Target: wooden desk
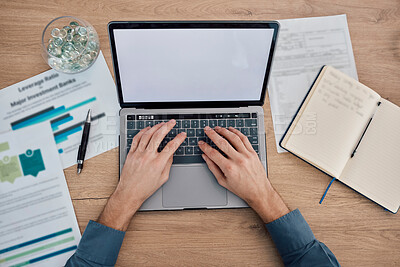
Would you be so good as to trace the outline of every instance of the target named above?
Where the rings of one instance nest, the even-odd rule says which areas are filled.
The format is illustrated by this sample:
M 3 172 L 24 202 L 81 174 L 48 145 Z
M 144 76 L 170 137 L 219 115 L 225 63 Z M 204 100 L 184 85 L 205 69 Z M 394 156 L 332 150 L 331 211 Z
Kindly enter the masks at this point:
M 400 106 L 400 34 L 400 2 L 396 0 L 315 1 L 249 0 L 236 1 L 222 0 L 179 0 L 105 1 L 72 0 L 66 1 L 24 0 L 24 1 L 0 1 L 0 89 L 49 69 L 40 55 L 40 39 L 43 28 L 53 18 L 64 15 L 71 15 L 84 18 L 94 25 L 100 36 L 101 46 L 110 69 L 112 65 L 106 26 L 110 20 L 269 20 L 342 14 L 347 13 L 349 27 L 360 81 L 374 89 L 384 97 Z M 276 152 L 268 98 L 265 105 L 265 119 L 267 134 L 268 169 L 270 179 L 291 209 L 299 208 L 319 240 L 323 241 L 335 254 L 343 266 L 395 266 L 400 264 L 400 215 L 393 215 L 339 182 L 334 183 L 322 206 L 317 204 L 330 178 L 293 156 Z M 230 210 L 159 212 L 140 212 L 133 218 L 120 253 L 117 266 L 145 265 L 251 265 L 282 266 L 281 260 L 262 222 L 251 209 L 236 209 Z M 87 161 L 84 172 L 77 178 L 76 167 L 67 168 L 65 173 L 82 233 L 89 220 L 97 218 L 118 180 L 118 150 L 115 149 Z

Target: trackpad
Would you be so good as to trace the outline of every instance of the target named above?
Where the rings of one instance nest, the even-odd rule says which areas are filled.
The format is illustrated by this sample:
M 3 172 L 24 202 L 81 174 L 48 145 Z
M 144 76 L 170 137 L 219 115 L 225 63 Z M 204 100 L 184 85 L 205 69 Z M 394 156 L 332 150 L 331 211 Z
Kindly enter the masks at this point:
M 227 205 L 227 190 L 219 185 L 214 177 L 205 164 L 202 166 L 172 166 L 169 181 L 162 187 L 163 207 L 168 208 L 186 207 L 189 208 L 203 208 L 213 206 L 223 206 Z

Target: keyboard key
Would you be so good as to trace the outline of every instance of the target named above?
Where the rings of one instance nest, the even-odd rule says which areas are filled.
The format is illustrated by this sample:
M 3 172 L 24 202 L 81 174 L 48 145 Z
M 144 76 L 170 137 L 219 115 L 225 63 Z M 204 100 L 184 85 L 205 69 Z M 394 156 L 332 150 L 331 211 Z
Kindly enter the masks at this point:
M 183 155 L 184 153 L 184 149 L 181 145 L 180 147 L 178 147 L 177 151 L 174 153 L 177 155 Z
M 196 135 L 197 137 L 201 137 L 205 136 L 204 130 L 202 129 L 196 129 Z
M 137 129 L 141 129 L 145 128 L 144 123 L 144 121 L 137 121 L 136 123 L 137 127 L 136 125 Z
M 186 132 L 186 129 L 178 129 L 178 134 L 184 132 Z
M 204 161 L 201 155 L 187 155 L 183 156 L 174 156 L 173 159 L 173 163 L 176 164 L 183 164 L 200 163 L 204 163 Z
M 176 120 L 176 125 L 173 127 L 177 129 L 180 128 L 181 128 L 182 122 L 181 120 Z
M 185 138 L 185 139 L 181 145 L 182 146 L 188 146 L 188 138 Z
M 252 145 L 253 149 L 258 153 L 259 153 L 259 146 L 257 145 Z
M 249 128 L 241 128 L 240 131 L 246 136 L 250 135 L 249 134 Z
M 145 126 L 148 127 L 148 126 L 153 127 L 154 125 L 154 121 L 145 121 Z
M 186 147 L 185 148 L 185 154 L 187 155 L 195 153 L 194 152 L 194 151 L 193 147 L 188 147 L 190 146 Z
M 167 136 L 171 137 L 175 137 L 177 134 L 177 129 L 173 128 L 174 129 L 171 129 Z
M 194 153 L 195 155 L 202 154 L 202 153 L 201 149 L 197 146 L 195 146 L 194 149 Z
M 227 121 L 227 127 L 235 127 L 235 120 L 230 119 L 228 120 Z
M 135 120 L 135 115 L 127 115 L 127 120 Z
M 195 135 L 195 130 L 193 129 L 188 129 L 187 132 L 187 136 L 190 137 L 194 137 Z
M 154 123 L 154 125 L 160 124 L 162 121 L 160 120 L 156 120 Z
M 218 126 L 222 127 L 226 127 L 226 120 L 218 120 Z
M 251 144 L 258 144 L 258 136 L 249 136 L 248 138 Z
M 199 120 L 192 120 L 191 123 L 191 128 L 199 128 Z
M 207 143 L 207 138 L 205 137 L 200 137 L 199 136 L 198 141 L 202 141 Z
M 206 128 L 204 127 L 208 126 L 208 121 L 206 120 L 200 120 L 200 128 Z
M 258 135 L 258 129 L 256 128 L 250 128 L 250 135 Z
M 250 113 L 240 113 L 239 116 L 241 118 L 250 118 Z
M 248 127 L 256 127 L 257 125 L 257 120 L 255 119 L 246 119 L 245 122 L 245 126 Z
M 127 121 L 127 129 L 135 129 L 134 121 Z
M 244 120 L 243 119 L 240 119 L 236 120 L 236 127 L 244 127 Z
M 210 120 L 209 123 L 209 127 L 214 128 L 217 126 L 217 120 Z
M 196 146 L 198 142 L 197 138 L 189 138 L 189 143 L 188 141 L 189 145 L 190 146 Z
M 190 121 L 188 120 L 184 120 L 183 123 L 183 128 L 190 128 Z
M 257 113 L 252 113 L 251 116 L 252 114 L 252 118 L 257 118 Z
M 132 138 L 140 131 L 138 130 L 128 130 L 127 133 L 127 138 Z
M 127 146 L 131 146 L 132 142 L 133 139 L 127 139 Z

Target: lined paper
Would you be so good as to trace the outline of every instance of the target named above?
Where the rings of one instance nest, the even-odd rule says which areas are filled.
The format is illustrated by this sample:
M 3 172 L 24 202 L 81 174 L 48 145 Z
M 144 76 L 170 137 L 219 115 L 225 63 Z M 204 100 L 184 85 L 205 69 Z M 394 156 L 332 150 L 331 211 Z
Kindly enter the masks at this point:
M 400 134 L 400 107 L 399 107 L 382 98 L 381 104 L 377 110 L 353 158 L 350 158 L 340 177 L 340 180 L 357 191 L 393 212 L 397 211 L 400 205 L 400 144 L 399 140 Z

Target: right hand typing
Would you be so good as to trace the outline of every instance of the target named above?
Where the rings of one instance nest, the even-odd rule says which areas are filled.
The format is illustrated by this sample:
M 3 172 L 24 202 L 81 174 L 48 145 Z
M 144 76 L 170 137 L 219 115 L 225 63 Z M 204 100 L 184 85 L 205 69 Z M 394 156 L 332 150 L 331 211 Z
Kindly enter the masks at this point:
M 229 129 L 218 127 L 214 130 L 207 126 L 204 130 L 207 135 L 227 157 L 225 157 L 215 149 L 204 142 L 199 142 L 200 149 L 204 152 L 203 157 L 209 168 L 216 178 L 219 184 L 243 199 L 258 213 L 265 223 L 270 222 L 290 212 L 279 195 L 274 189 L 267 178 L 266 172 L 257 154 L 252 147 L 247 137 L 238 130 L 231 127 Z

